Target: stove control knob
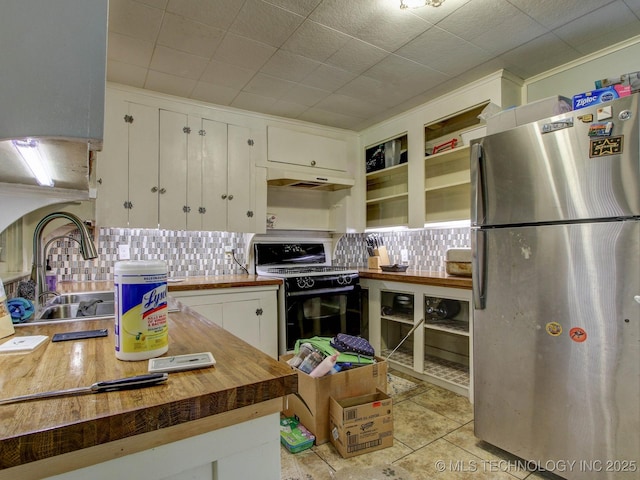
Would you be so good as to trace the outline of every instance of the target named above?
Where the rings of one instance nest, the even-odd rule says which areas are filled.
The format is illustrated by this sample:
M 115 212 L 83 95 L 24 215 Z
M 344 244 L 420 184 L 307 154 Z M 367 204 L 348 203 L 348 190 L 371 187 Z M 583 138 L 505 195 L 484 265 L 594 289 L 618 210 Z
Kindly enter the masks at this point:
M 347 285 L 351 284 L 352 280 L 352 278 L 348 275 L 339 275 L 337 279 L 338 284 L 341 285 Z
M 314 281 L 311 277 L 298 277 L 296 280 L 297 286 L 302 289 L 305 289 L 312 288 L 315 282 Z

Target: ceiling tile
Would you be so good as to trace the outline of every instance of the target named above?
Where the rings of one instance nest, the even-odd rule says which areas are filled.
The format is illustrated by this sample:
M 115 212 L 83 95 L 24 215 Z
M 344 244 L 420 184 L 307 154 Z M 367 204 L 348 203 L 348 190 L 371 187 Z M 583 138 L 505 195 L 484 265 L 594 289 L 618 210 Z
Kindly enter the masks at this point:
M 351 39 L 338 51 L 326 60 L 327 64 L 355 73 L 361 73 L 373 66 L 389 54 L 386 51 L 357 39 Z
M 109 31 L 122 34 L 149 41 L 155 41 L 159 31 L 164 11 L 132 0 L 110 0 L 109 5 Z
M 156 71 L 172 74 L 179 77 L 183 77 L 195 80 L 198 80 L 207 66 L 208 62 L 207 58 L 192 55 L 165 47 L 161 46 L 157 46 L 152 57 L 150 68 Z
M 168 0 L 136 0 L 142 3 L 156 8 L 165 9 L 168 3 Z
M 479 64 L 489 59 L 492 55 L 455 35 L 443 30 L 436 26 L 428 30 L 416 39 L 399 49 L 394 53 L 409 59 L 450 76 L 455 76 L 467 69 Z
M 196 84 L 197 81 L 153 70 L 149 70 L 147 76 L 144 88 L 172 95 L 189 98 L 191 92 Z
M 151 42 L 119 34 L 111 31 L 108 35 L 108 59 L 128 64 L 144 67 L 148 67 L 150 63 L 154 47 L 154 44 Z
M 355 73 L 346 71 L 329 65 L 321 64 L 317 69 L 312 72 L 304 79 L 299 83 L 312 87 L 318 88 L 329 92 L 333 92 L 346 84 L 357 76 Z
M 305 17 L 306 17 L 320 4 L 322 0 L 266 0 L 270 3 L 284 9 Z
M 302 56 L 298 55 L 282 50 L 278 50 L 267 62 L 261 69 L 261 72 L 266 74 L 296 82 L 301 80 L 307 76 L 318 67 L 320 63 Z
M 401 10 L 398 8 L 391 8 L 383 10 L 379 10 L 377 15 L 369 19 L 355 35 L 357 38 L 390 52 L 394 51 L 412 39 L 418 36 L 425 30 L 433 25 L 422 18 L 414 15 L 408 14 L 406 10 Z
M 273 115 L 290 118 L 297 118 L 301 114 L 306 111 L 309 107 L 308 106 L 292 102 L 282 100 L 278 100 L 270 106 L 265 108 L 264 113 L 267 113 Z
M 370 101 L 366 101 L 340 94 L 331 94 L 316 104 L 313 108 L 329 111 L 336 113 L 359 117 L 366 117 L 374 114 L 386 109 L 387 108 Z
M 440 7 L 429 7 L 429 6 L 421 8 L 403 10 L 408 14 L 415 15 L 433 24 L 436 24 L 470 1 L 482 1 L 480 0 L 446 0 Z
M 324 61 L 336 52 L 352 38 L 347 35 L 330 28 L 309 20 L 305 20 L 300 26 L 282 46 L 283 49 L 319 61 Z
M 357 34 L 379 14 L 381 10 L 389 10 L 390 6 L 387 0 L 323 0 L 319 6 L 309 15 L 310 19 L 336 30 L 355 37 Z
M 230 27 L 230 31 L 272 46 L 279 47 L 287 40 L 300 24 L 304 21 L 304 17 L 282 9 L 259 0 L 246 0 L 241 10 L 233 23 Z
M 200 81 L 211 84 L 233 88 L 241 90 L 244 85 L 251 80 L 257 72 L 254 70 L 247 69 L 215 60 L 209 62 L 200 79 Z
M 546 33 L 546 29 L 527 15 L 516 10 L 511 12 L 510 18 L 500 24 L 500 28 L 489 28 L 473 38 L 472 42 L 476 46 L 494 54 L 499 54 L 516 47 Z
M 625 4 L 631 9 L 638 18 L 640 18 L 640 3 L 636 0 L 624 0 Z
M 560 2 L 540 1 L 522 0 L 507 0 L 512 4 L 548 29 L 553 29 L 570 22 L 584 15 L 593 11 L 614 0 L 563 0 Z
M 283 100 L 308 106 L 312 106 L 328 96 L 331 92 L 315 88 L 300 84 L 296 84 L 288 91 L 283 95 L 282 100 Z
M 352 130 L 354 126 L 359 126 L 366 122 L 365 118 L 351 116 L 340 113 L 330 112 L 320 109 L 310 108 L 298 116 L 298 119 L 322 125 L 332 126 L 338 128 L 348 129 Z
M 423 65 L 398 55 L 390 54 L 384 58 L 378 63 L 367 70 L 364 74 L 368 77 L 384 82 L 393 83 L 398 81 L 426 67 Z
M 586 54 L 631 37 L 640 34 L 640 21 L 622 1 L 616 1 L 575 20 L 555 30 L 554 33 L 581 53 Z M 602 18 L 606 18 L 607 22 L 603 24 Z
M 224 37 L 225 31 L 215 27 L 208 26 L 174 14 L 167 13 L 164 17 L 157 43 L 170 48 L 203 57 L 210 58 Z
M 276 51 L 276 48 L 241 36 L 228 33 L 225 37 L 214 55 L 214 59 L 226 63 L 253 70 L 259 70 Z
M 260 73 L 251 79 L 243 89 L 242 91 L 276 99 L 280 98 L 295 86 L 297 84 L 285 80 Z
M 226 29 L 232 24 L 241 9 L 243 2 L 236 0 L 170 0 L 167 6 L 167 12 L 174 13 L 211 26 Z
M 190 97 L 196 100 L 212 103 L 219 105 L 230 105 L 233 100 L 240 92 L 239 90 L 226 86 L 210 84 L 202 81 L 197 83 Z
M 147 69 L 142 67 L 125 63 L 119 62 L 115 60 L 107 60 L 107 73 L 106 77 L 107 81 L 128 85 L 143 89 L 147 73 Z
M 265 113 L 275 102 L 275 98 L 267 97 L 246 92 L 240 92 L 231 104 L 232 107 L 253 111 Z
M 499 58 L 504 60 L 506 68 L 513 73 L 520 76 L 530 77 L 552 68 L 559 64 L 566 63 L 580 55 L 577 51 L 552 33 L 548 33 L 535 39 L 500 56 Z

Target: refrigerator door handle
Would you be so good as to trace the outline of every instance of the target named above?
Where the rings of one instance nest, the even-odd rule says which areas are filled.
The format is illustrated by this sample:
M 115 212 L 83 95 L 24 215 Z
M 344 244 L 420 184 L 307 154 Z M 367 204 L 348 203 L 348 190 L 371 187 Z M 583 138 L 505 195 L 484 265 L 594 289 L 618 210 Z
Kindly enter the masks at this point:
M 470 215 L 472 226 L 483 224 L 485 220 L 484 171 L 484 158 L 482 144 L 478 143 L 474 143 L 471 147 L 470 160 L 470 177 L 472 188 L 471 210 Z
M 474 308 L 480 310 L 485 309 L 486 295 L 486 232 L 478 229 L 471 229 L 472 262 L 473 281 L 472 284 L 474 303 Z

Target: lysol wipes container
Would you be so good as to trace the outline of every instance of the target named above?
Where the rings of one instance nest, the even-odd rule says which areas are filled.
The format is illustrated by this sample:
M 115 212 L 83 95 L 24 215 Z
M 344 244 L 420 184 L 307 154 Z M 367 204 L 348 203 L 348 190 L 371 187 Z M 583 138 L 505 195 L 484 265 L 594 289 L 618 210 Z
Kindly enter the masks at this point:
M 116 358 L 127 361 L 135 361 L 148 359 L 162 355 L 168 350 L 168 325 L 167 286 L 167 264 L 163 261 L 153 260 L 116 261 L 114 273 L 115 303 L 115 348 Z

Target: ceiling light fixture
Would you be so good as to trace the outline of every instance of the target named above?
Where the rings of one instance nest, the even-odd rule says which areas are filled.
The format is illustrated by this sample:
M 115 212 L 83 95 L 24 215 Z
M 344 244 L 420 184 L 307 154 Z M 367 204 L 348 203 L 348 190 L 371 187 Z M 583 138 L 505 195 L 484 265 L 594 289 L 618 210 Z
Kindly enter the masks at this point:
M 400 0 L 400 9 L 404 9 L 411 8 L 411 9 L 420 8 L 425 6 L 438 7 L 442 5 L 445 0 Z
M 52 187 L 54 183 L 52 179 L 48 173 L 38 147 L 38 142 L 33 139 L 26 139 L 22 140 L 13 140 L 12 142 L 17 151 L 40 185 Z

